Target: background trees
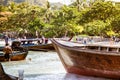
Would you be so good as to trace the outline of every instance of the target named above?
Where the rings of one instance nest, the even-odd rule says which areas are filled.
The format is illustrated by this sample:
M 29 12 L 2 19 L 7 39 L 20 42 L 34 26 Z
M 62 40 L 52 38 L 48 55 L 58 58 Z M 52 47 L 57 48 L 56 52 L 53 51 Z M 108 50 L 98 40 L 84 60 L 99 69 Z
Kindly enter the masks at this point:
M 75 35 L 83 34 L 97 36 L 107 36 L 116 35 L 116 33 L 119 37 L 120 31 L 120 14 L 119 16 L 120 9 L 119 4 L 115 5 L 114 6 L 112 2 L 107 2 L 99 0 L 92 1 L 92 0 L 88 2 L 87 0 L 76 0 L 76 2 L 68 6 L 64 5 L 64 6 L 58 9 L 52 10 L 49 2 L 47 2 L 46 7 L 42 7 L 34 5 L 30 5 L 27 3 L 23 3 L 17 4 L 13 2 L 9 3 L 10 4 L 6 6 L 0 5 L 0 19 L 4 17 L 7 19 L 5 20 L 1 20 L 0 22 L 0 26 L 1 32 L 8 30 L 12 31 L 16 31 L 17 34 L 21 33 L 26 34 L 24 33 L 29 33 L 35 35 L 36 35 L 36 31 L 38 35 L 43 35 L 46 37 L 59 37 Z M 1 15 L 1 12 L 5 12 L 6 11 L 11 13 L 10 16 L 5 16 Z

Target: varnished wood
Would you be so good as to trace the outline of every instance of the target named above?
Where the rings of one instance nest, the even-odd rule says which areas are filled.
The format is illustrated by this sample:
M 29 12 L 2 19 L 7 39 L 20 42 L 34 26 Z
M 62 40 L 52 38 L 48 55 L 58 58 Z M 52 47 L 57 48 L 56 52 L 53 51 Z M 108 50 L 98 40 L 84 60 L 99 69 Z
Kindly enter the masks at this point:
M 23 50 L 23 52 L 19 51 L 16 52 L 11 54 L 10 57 L 10 61 L 15 61 L 24 60 L 26 57 L 28 53 L 28 51 L 24 52 Z M 2 62 L 6 61 L 4 55 L 4 53 L 0 53 L 0 62 Z
M 119 79 L 120 77 L 120 52 L 118 50 L 119 47 L 102 46 L 92 45 L 84 45 L 84 47 L 81 43 L 81 46 L 76 46 L 78 47 L 70 45 L 64 41 L 63 42 L 58 40 L 59 39 L 51 39 L 52 42 L 65 68 L 67 72 L 72 73 L 83 75 L 90 76 L 104 77 L 108 78 L 112 78 Z M 71 44 L 70 41 L 69 43 Z

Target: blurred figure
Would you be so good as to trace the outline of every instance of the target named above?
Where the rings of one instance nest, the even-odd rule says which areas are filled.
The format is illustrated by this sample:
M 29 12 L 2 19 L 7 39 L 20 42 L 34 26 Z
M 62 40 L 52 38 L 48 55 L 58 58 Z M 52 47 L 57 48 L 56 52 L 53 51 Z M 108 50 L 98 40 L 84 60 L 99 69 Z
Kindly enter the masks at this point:
M 4 54 L 5 52 L 4 58 L 5 56 L 5 61 L 10 61 L 10 54 L 12 54 L 12 48 L 8 45 L 10 44 L 6 44 L 3 50 Z
M 8 43 L 9 38 L 8 35 L 4 35 L 5 44 L 9 44 Z
M 45 38 L 42 34 L 42 43 L 45 44 Z

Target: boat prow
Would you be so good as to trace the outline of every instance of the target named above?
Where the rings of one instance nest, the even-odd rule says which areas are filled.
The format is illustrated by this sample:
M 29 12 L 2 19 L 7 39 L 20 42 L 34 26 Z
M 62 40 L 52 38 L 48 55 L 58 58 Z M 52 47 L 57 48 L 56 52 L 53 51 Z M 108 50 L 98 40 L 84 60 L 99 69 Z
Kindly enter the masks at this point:
M 103 77 L 107 78 L 111 78 L 120 79 L 120 47 L 102 46 L 100 46 L 100 47 L 96 45 L 95 46 L 93 45 L 87 45 L 65 41 L 58 39 L 54 39 L 56 38 L 52 39 L 51 40 L 59 56 L 61 61 L 63 64 L 65 68 L 68 73 L 73 73 L 81 75 L 92 76 Z
M 1 63 L 0 64 L 0 80 L 18 80 L 18 77 L 13 76 L 5 73 L 5 72 Z

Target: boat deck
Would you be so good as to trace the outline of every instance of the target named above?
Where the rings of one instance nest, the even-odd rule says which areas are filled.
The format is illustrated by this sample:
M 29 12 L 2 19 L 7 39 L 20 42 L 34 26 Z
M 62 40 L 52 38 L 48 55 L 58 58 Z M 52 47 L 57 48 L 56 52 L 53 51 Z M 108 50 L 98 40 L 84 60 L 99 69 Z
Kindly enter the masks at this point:
M 73 47 L 78 46 L 100 46 L 109 47 L 113 47 L 120 48 L 120 43 L 118 42 L 114 42 L 112 43 L 108 41 L 103 42 L 105 41 L 101 42 L 96 42 L 90 43 L 92 42 L 85 44 L 83 44 L 78 42 L 74 42 L 62 40 L 58 39 L 57 41 L 62 44 L 66 45 L 67 46 Z
M 87 45 L 85 44 L 83 44 L 75 42 L 67 41 L 58 39 L 60 40 L 57 41 L 61 44 L 63 44 L 67 46 L 73 47 L 77 47 L 78 45 L 78 47 Z
M 116 43 L 112 44 L 109 42 L 97 42 L 93 43 L 83 44 L 76 42 L 66 41 L 62 40 L 58 39 L 60 40 L 56 40 L 61 44 L 67 46 L 68 46 L 72 49 L 79 50 L 77 51 L 88 52 L 93 53 L 97 54 L 95 53 L 99 54 L 103 53 L 101 54 L 112 55 L 118 55 L 116 56 L 120 55 L 120 43 L 118 44 Z

